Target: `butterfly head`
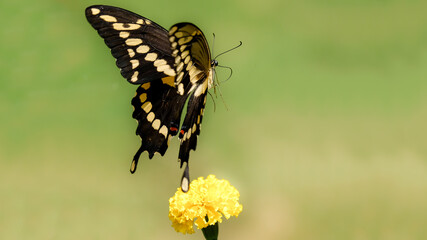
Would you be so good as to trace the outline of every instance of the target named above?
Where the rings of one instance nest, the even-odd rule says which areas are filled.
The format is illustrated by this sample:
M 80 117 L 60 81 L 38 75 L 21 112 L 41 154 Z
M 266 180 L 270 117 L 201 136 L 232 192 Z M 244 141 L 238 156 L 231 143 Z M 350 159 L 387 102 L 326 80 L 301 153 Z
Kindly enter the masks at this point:
M 218 62 L 215 58 L 213 61 L 212 59 L 211 66 L 212 68 L 216 68 L 214 67 L 218 66 Z

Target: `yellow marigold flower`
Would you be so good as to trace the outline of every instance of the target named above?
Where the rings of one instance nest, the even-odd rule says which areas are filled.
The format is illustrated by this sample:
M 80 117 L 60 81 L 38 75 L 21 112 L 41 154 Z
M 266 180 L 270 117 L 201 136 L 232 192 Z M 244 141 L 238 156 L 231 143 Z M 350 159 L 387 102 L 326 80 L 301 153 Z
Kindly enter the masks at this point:
M 194 233 L 193 221 L 199 230 L 213 224 L 222 223 L 222 215 L 227 219 L 233 216 L 237 216 L 242 210 L 242 205 L 238 202 L 240 194 L 227 180 L 218 180 L 214 175 L 210 175 L 205 179 L 202 177 L 192 181 L 190 185 L 190 189 L 187 193 L 183 193 L 180 187 L 173 197 L 169 199 L 169 217 L 175 230 L 184 234 L 189 233 Z

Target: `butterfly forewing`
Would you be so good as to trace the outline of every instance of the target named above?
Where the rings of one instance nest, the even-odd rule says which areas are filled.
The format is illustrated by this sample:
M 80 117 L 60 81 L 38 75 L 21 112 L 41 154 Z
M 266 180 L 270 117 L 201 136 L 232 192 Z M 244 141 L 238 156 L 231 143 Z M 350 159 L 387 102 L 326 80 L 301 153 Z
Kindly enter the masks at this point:
M 175 58 L 176 84 L 179 94 L 189 94 L 185 90 L 191 91 L 195 90 L 195 87 L 208 79 L 211 68 L 211 57 L 207 41 L 202 31 L 196 26 L 190 23 L 178 23 L 171 27 L 169 31 L 171 45 L 172 49 L 172 56 Z
M 171 54 L 170 44 L 168 40 L 168 32 L 162 27 L 148 19 L 132 12 L 120 8 L 101 5 L 96 5 L 86 8 L 86 17 L 90 24 L 96 29 L 107 45 L 111 50 L 112 54 L 116 59 L 116 64 L 121 70 L 122 76 L 127 79 L 130 83 L 139 84 L 169 76 L 175 76 L 175 72 L 173 68 L 174 63 L 174 59 Z

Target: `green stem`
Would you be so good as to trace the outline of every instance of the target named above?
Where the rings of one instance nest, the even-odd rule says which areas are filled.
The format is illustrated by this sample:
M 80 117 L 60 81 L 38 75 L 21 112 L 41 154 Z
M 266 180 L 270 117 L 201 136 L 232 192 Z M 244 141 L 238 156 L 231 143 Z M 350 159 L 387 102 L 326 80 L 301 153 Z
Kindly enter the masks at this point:
M 202 231 L 204 236 L 206 240 L 217 240 L 218 238 L 219 226 L 217 221 L 214 225 L 210 225 L 205 228 L 202 228 Z

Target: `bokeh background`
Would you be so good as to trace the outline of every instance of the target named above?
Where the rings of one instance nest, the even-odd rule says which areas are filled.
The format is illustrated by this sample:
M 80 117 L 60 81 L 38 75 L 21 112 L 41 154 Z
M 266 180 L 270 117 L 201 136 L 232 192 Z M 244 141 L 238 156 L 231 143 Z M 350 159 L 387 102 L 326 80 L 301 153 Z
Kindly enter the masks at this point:
M 0 239 L 203 239 L 201 232 L 185 236 L 174 231 L 168 218 L 168 200 L 176 191 L 181 174 L 177 161 L 179 142 L 174 138 L 166 155 L 149 160 L 145 154 L 135 175 L 129 173 L 130 162 L 141 141 L 134 134 L 137 123 L 131 118 L 132 108 L 130 102 L 136 88 L 123 80 L 108 49 L 86 21 L 83 10 L 91 4 L 105 4 L 123 7 L 147 17 L 167 28 L 177 22 L 187 21 L 198 24 L 212 43 L 212 33 L 216 34 L 214 55 L 243 42 L 242 47 L 219 58 L 220 64 L 233 67 L 233 77 L 220 85 L 227 109 L 220 98 L 209 99 L 197 151 L 190 154 L 191 177 L 214 175 L 229 180 L 240 192 L 244 210 L 238 218 L 233 218 L 220 225 L 220 239 L 425 239 L 427 216 L 427 24 L 427 1 L 384 0 L 370 1 L 309 0 L 295 1 L 290 0 L 145 1 L 26 0 L 1 2 L 0 75 Z M 228 71 L 219 69 L 219 80 L 226 80 Z

